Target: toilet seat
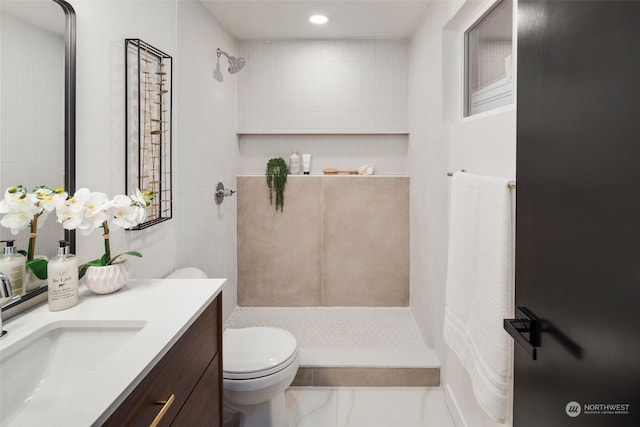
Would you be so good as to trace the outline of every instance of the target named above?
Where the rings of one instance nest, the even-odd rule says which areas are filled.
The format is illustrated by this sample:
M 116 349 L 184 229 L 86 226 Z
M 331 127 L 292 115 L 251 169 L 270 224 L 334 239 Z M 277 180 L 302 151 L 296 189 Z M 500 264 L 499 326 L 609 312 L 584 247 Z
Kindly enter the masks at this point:
M 295 337 L 289 332 L 283 329 L 268 327 L 251 327 L 247 328 L 235 329 L 228 328 L 223 335 L 223 375 L 224 379 L 238 380 L 259 378 L 271 375 L 285 369 L 296 360 L 298 351 Z

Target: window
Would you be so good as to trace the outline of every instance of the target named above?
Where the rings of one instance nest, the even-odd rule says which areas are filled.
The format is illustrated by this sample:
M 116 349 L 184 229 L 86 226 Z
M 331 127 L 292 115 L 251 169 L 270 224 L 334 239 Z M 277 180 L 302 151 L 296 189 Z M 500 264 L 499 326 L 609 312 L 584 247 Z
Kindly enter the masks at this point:
M 501 0 L 476 22 L 465 33 L 465 117 L 513 103 L 512 56 L 512 42 L 513 4 L 512 0 Z

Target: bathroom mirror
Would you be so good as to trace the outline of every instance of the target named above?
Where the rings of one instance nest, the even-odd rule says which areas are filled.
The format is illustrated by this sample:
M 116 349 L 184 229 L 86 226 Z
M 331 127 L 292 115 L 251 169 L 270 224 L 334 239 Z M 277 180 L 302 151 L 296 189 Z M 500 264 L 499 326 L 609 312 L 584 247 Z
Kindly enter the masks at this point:
M 75 13 L 71 5 L 63 0 L 0 0 L 0 192 L 13 185 L 22 184 L 30 191 L 36 186 L 63 187 L 72 194 L 75 190 Z M 73 232 L 65 231 L 56 223 L 55 215 L 51 215 L 37 232 L 36 255 L 54 256 L 58 241 L 64 239 L 70 241 L 71 251 L 75 250 L 75 236 Z M 36 298 L 46 300 L 46 286 L 28 292 L 19 300 L 3 305 L 3 313 Z M 29 229 L 21 230 L 18 235 L 12 235 L 9 229 L 0 226 L 0 240 L 15 239 L 17 248 L 27 250 Z

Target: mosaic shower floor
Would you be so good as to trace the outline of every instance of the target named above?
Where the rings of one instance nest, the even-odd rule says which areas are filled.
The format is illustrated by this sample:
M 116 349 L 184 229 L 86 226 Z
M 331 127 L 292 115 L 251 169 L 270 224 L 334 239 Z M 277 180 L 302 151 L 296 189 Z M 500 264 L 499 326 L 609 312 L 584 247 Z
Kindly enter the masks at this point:
M 426 346 L 424 342 L 409 308 L 399 307 L 238 307 L 230 316 L 225 325 L 227 327 L 236 328 L 252 326 L 270 326 L 282 328 L 291 332 L 297 339 L 301 357 L 300 366 L 345 366 L 374 367 L 383 366 L 406 367 L 439 367 L 440 363 L 434 351 Z

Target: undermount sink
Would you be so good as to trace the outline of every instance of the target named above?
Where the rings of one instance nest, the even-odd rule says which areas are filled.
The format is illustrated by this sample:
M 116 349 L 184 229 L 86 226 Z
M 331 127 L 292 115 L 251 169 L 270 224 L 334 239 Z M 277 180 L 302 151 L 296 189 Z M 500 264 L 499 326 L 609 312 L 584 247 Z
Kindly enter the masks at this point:
M 50 323 L 2 350 L 0 354 L 0 425 L 4 425 L 31 407 L 40 408 L 56 404 L 61 394 L 61 388 L 78 386 L 89 377 L 122 346 L 145 326 L 146 322 L 142 321 L 78 321 L 54 322 Z

